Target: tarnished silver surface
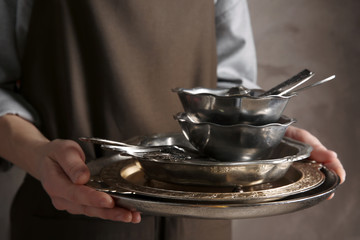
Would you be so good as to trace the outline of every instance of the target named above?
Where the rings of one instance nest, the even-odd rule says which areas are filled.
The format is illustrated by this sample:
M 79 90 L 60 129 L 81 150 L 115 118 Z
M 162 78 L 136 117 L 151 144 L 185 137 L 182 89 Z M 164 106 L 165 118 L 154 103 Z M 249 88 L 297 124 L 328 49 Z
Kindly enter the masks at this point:
M 135 159 L 130 159 L 126 161 L 121 161 L 103 168 L 100 174 L 98 181 L 106 184 L 108 190 L 115 193 L 132 192 L 138 195 L 169 199 L 201 201 L 215 201 L 220 202 L 225 201 L 248 202 L 263 202 L 281 198 L 315 188 L 324 181 L 324 176 L 319 169 L 319 164 L 309 163 L 294 163 L 283 177 L 277 181 L 248 187 L 244 187 L 240 185 L 229 187 L 199 186 L 194 186 L 175 184 L 171 184 L 154 180 L 145 174 Z M 193 174 L 193 178 L 198 177 Z
M 103 149 L 111 150 L 119 152 L 122 156 L 129 156 L 141 158 L 152 158 L 168 160 L 176 161 L 177 160 L 187 160 L 189 159 L 205 157 L 205 154 L 203 157 L 197 150 L 192 147 L 183 146 L 171 145 L 166 145 L 146 146 L 137 144 L 137 145 L 130 144 L 123 142 L 116 141 L 105 139 L 90 137 L 80 137 L 79 140 L 96 144 L 100 144 Z
M 277 122 L 259 126 L 246 124 L 224 125 L 206 122 L 201 122 L 194 114 L 188 113 L 178 113 L 175 118 L 179 123 L 184 134 L 191 144 L 199 151 L 219 161 L 245 161 L 256 160 L 261 158 L 269 153 L 271 149 L 280 143 L 287 129 L 287 128 L 295 121 L 284 116 Z
M 178 146 L 174 145 L 166 145 L 148 146 L 144 146 L 136 144 L 136 145 L 131 144 L 123 142 L 115 141 L 106 139 L 91 137 L 80 137 L 79 140 L 81 141 L 88 142 L 101 145 L 115 147 L 122 147 L 118 149 L 120 150 L 119 151 L 130 149 L 141 152 L 164 151 L 163 150 L 167 151 L 172 148 L 173 148 L 182 152 L 186 151 L 185 150 Z
M 309 145 L 298 142 L 288 138 L 284 138 L 280 144 L 272 150 L 270 154 L 266 158 L 254 161 L 244 162 L 220 162 L 205 158 L 197 159 L 172 161 L 156 158 L 149 158 L 145 159 L 139 158 L 139 162 L 144 170 L 151 178 L 171 183 L 212 186 L 228 186 L 241 185 L 246 186 L 275 181 L 282 177 L 287 171 L 293 162 L 301 160 L 309 157 L 312 149 Z
M 148 198 L 138 198 L 134 197 L 113 195 L 118 205 L 132 210 L 154 215 L 167 216 L 188 217 L 212 219 L 233 219 L 250 218 L 270 216 L 289 213 L 297 211 L 311 207 L 327 199 L 335 190 L 339 183 L 339 179 L 338 176 L 326 169 L 322 169 L 326 175 L 326 181 L 319 187 L 314 189 L 314 190 L 291 196 L 283 200 L 258 203 L 245 204 L 237 203 L 197 203 L 177 201 L 162 201 L 158 199 Z
M 265 156 L 259 160 L 231 162 L 222 162 L 204 158 L 198 159 L 194 158 L 189 161 L 168 161 L 157 158 L 148 159 L 152 162 L 139 160 L 142 167 L 151 178 L 172 183 L 221 186 L 232 186 L 238 184 L 246 186 L 268 182 L 276 181 L 284 175 L 293 162 L 305 159 L 310 156 L 312 150 L 311 146 L 304 143 L 287 138 L 283 138 L 283 140 Z M 182 133 L 170 133 L 166 134 L 160 134 L 137 137 L 129 142 L 145 146 L 172 145 L 184 146 L 185 149 L 191 149 L 193 147 Z
M 197 152 L 181 133 L 170 133 L 165 134 L 140 137 L 137 139 L 132 140 L 132 144 L 153 149 L 157 146 L 164 148 L 167 146 L 176 146 L 185 151 L 176 153 L 172 151 L 167 154 L 155 152 L 145 155 L 142 153 L 138 156 L 139 163 L 150 178 L 170 183 L 212 186 L 232 186 L 239 185 L 248 186 L 258 184 L 265 182 L 272 182 L 282 178 L 290 166 L 293 162 L 305 159 L 310 156 L 312 148 L 308 145 L 285 137 L 271 152 L 262 159 L 250 161 L 232 162 L 221 162 L 207 157 Z M 129 156 L 129 154 L 120 152 L 121 155 Z
M 218 123 L 223 124 L 251 123 L 254 124 L 264 124 L 278 121 L 282 114 L 290 98 L 296 95 L 257 97 L 264 91 L 256 90 L 252 90 L 250 95 L 248 94 L 241 95 L 229 94 L 229 89 L 220 89 L 198 88 L 188 89 L 178 88 L 172 90 L 177 93 L 185 112 L 195 114 L 201 121 Z
M 272 148 L 268 154 L 257 160 L 246 161 L 226 162 L 217 161 L 214 159 L 199 154 L 196 158 L 197 151 L 190 143 L 185 137 L 182 133 L 165 133 L 163 134 L 158 134 L 142 136 L 139 136 L 130 140 L 131 143 L 136 144 L 143 146 L 163 146 L 170 145 L 168 146 L 176 145 L 186 150 L 186 152 L 190 151 L 194 156 L 191 161 L 174 161 L 175 164 L 180 164 L 182 163 L 192 165 L 206 165 L 229 166 L 235 166 L 255 164 L 274 164 L 288 162 L 292 162 L 305 159 L 305 158 L 309 157 L 312 150 L 312 147 L 306 143 L 300 142 L 290 138 L 284 137 L 281 141 L 276 147 Z M 160 160 L 154 159 L 149 160 L 159 161 Z
M 189 217 L 211 219 L 231 219 L 252 218 L 270 216 L 289 213 L 311 207 L 321 202 L 329 197 L 334 192 L 340 181 L 338 176 L 333 172 L 322 166 L 321 171 L 325 176 L 325 182 L 312 190 L 289 196 L 283 199 L 274 201 L 254 203 L 222 202 L 206 202 L 200 201 L 196 202 L 192 201 L 172 199 L 165 199 L 154 197 L 149 197 L 133 194 L 122 194 L 110 193 L 113 197 L 118 205 L 134 211 L 138 211 L 147 214 L 163 216 Z M 120 161 L 125 158 L 118 155 L 113 156 L 100 159 L 88 163 L 92 178 L 99 174 L 102 168 L 111 164 Z M 89 186 L 101 190 L 102 186 L 96 182 L 89 182 Z
M 101 145 L 102 149 L 107 149 L 119 152 L 122 155 L 135 157 L 143 159 L 152 159 L 152 158 L 168 160 L 173 161 L 187 160 L 192 159 L 195 155 L 195 157 L 199 154 L 193 154 L 180 147 L 174 146 L 162 146 L 161 148 L 133 147 L 127 147 L 108 145 Z

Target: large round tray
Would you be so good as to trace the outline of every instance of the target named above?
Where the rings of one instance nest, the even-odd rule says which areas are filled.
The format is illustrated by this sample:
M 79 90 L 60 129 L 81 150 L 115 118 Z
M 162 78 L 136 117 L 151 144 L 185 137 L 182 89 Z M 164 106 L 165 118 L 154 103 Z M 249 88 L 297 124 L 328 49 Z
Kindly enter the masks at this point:
M 202 202 L 208 201 L 223 202 L 231 201 L 239 203 L 261 202 L 274 200 L 313 189 L 323 183 L 324 179 L 324 175 L 319 169 L 321 165 L 313 163 L 294 163 L 287 172 L 284 177 L 280 178 L 278 181 L 251 186 L 238 186 L 234 185 L 231 187 L 197 186 L 178 184 L 172 184 L 154 180 L 145 173 L 140 166 L 138 161 L 134 159 L 127 160 L 123 160 L 105 167 L 101 171 L 99 180 L 97 181 L 107 185 L 107 189 L 114 193 L 132 193 L 139 195 L 168 199 L 182 200 Z
M 147 214 L 162 216 L 176 216 L 212 219 L 233 219 L 250 218 L 270 216 L 289 213 L 311 207 L 321 202 L 329 197 L 334 192 L 340 181 L 338 176 L 333 172 L 325 167 L 323 167 L 319 170 L 325 175 L 325 181 L 319 186 L 309 191 L 289 196 L 280 200 L 254 203 L 222 202 L 216 202 L 200 201 L 196 202 L 192 201 L 172 199 L 165 199 L 156 197 L 152 197 L 134 194 L 127 195 L 108 192 L 115 200 L 117 205 L 134 211 L 138 211 Z M 102 158 L 88 163 L 92 178 L 95 179 L 103 168 L 118 161 L 121 161 L 125 158 L 118 155 L 113 155 L 115 156 Z M 87 185 L 101 191 L 106 189 L 106 185 L 105 187 L 95 181 L 92 181 Z

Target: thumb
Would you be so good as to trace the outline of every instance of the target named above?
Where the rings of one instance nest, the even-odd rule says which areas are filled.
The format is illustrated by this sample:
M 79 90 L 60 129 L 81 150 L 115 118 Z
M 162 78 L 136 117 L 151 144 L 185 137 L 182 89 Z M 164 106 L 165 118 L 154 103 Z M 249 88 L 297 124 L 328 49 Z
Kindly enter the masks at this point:
M 90 173 L 88 168 L 85 163 L 85 155 L 82 149 L 79 144 L 74 141 L 70 140 L 54 140 L 56 146 L 56 150 L 52 157 L 60 166 L 73 183 L 78 184 L 84 184 L 88 182 L 90 177 Z

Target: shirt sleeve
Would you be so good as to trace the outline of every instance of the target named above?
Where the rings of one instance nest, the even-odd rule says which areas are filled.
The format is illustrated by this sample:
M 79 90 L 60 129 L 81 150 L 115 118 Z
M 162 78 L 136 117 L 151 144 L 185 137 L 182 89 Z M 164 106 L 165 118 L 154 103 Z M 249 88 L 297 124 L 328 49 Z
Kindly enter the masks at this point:
M 249 10 L 246 0 L 218 0 L 215 2 L 216 6 L 215 20 L 216 28 L 217 50 L 218 61 L 217 74 L 219 79 L 218 84 L 219 87 L 229 87 L 240 84 L 242 83 L 246 88 L 260 88 L 256 83 L 257 79 L 257 64 L 255 46 L 252 31 Z
M 0 83 L 0 116 L 3 116 L 7 114 L 15 114 L 37 125 L 39 123 L 37 114 L 34 110 L 25 100 L 22 96 L 18 94 L 18 84 L 21 74 L 21 58 L 23 53 L 32 5 L 32 0 L 15 0 L 11 1 L 5 0 L 0 0 Z M 0 159 L 0 169 L 8 169 L 10 165 L 5 161 Z
M 16 114 L 34 123 L 37 123 L 38 119 L 37 115 L 30 105 L 17 93 L 19 80 L 21 75 L 21 58 L 23 53 L 27 31 L 28 30 L 29 20 L 32 4 L 32 0 L 20 0 L 14 1 L 0 0 L 0 46 L 1 50 L 0 59 L 0 116 L 7 114 Z

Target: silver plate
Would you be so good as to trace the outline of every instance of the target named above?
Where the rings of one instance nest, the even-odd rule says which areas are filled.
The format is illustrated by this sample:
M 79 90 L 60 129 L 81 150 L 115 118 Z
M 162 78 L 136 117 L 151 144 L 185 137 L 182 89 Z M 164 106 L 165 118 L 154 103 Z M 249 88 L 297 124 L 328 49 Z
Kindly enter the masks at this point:
M 179 164 L 184 163 L 188 164 L 199 165 L 206 165 L 213 164 L 220 165 L 233 166 L 255 164 L 264 164 L 262 163 L 273 164 L 283 163 L 285 162 L 302 160 L 310 156 L 312 149 L 310 145 L 295 140 L 290 138 L 284 137 L 280 143 L 280 144 L 273 148 L 268 154 L 257 160 L 246 161 L 222 162 L 216 160 L 211 158 L 206 158 L 202 157 L 198 159 L 192 157 L 191 161 L 181 160 L 183 161 L 175 161 L 172 163 Z M 127 141 L 128 143 L 135 144 L 142 146 L 170 146 L 174 145 L 197 151 L 185 137 L 182 133 L 167 133 L 163 134 L 156 134 L 152 135 L 140 136 L 133 138 Z M 157 161 L 162 161 L 161 159 L 157 159 Z M 166 159 L 164 162 L 168 162 Z
M 321 171 L 325 177 L 325 181 L 319 186 L 309 191 L 289 196 L 281 200 L 269 201 L 270 202 L 251 203 L 223 202 L 222 203 L 212 202 L 197 202 L 184 200 L 166 199 L 136 195 L 127 195 L 110 193 L 113 197 L 118 205 L 134 211 L 138 211 L 147 214 L 162 216 L 192 217 L 196 218 L 215 219 L 233 219 L 250 218 L 270 216 L 289 213 L 311 207 L 325 200 L 334 192 L 340 181 L 338 176 L 333 172 L 322 166 Z M 98 175 L 102 168 L 125 158 L 116 155 L 116 156 L 99 159 L 88 164 L 92 177 Z M 102 186 L 91 182 L 88 185 L 101 191 Z
M 120 194 L 125 192 L 140 195 L 161 198 L 202 202 L 209 201 L 221 202 L 232 201 L 240 203 L 251 202 L 260 202 L 269 201 L 310 190 L 320 185 L 324 180 L 324 175 L 319 169 L 321 165 L 313 163 L 294 163 L 287 172 L 284 177 L 275 182 L 267 183 L 246 187 L 239 186 L 225 187 L 201 186 L 194 186 L 179 184 L 170 184 L 152 179 L 144 173 L 139 164 L 135 159 L 128 159 L 112 164 L 103 168 L 100 174 L 100 178 L 94 179 L 107 187 L 102 190 Z
M 171 183 L 176 183 L 209 186 L 229 186 L 240 185 L 247 186 L 276 181 L 284 176 L 293 162 L 305 159 L 310 156 L 312 148 L 308 145 L 285 137 L 278 146 L 274 148 L 265 158 L 259 160 L 230 162 L 222 162 L 207 158 L 202 157 L 197 159 L 196 157 L 189 160 L 171 160 L 159 158 L 139 159 L 140 164 L 148 176 L 154 179 Z M 181 133 L 171 133 L 142 137 L 131 141 L 136 144 L 145 146 L 174 145 L 186 147 L 188 149 L 192 149 L 191 145 Z

